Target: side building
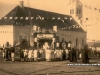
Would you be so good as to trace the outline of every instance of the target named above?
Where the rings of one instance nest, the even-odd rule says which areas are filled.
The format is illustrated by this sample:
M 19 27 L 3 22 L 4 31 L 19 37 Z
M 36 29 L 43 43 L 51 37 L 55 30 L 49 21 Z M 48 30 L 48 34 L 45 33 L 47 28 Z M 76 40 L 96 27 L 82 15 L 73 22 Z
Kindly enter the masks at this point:
M 99 31 L 100 24 L 99 26 L 100 20 L 100 8 L 93 7 L 89 5 L 83 4 L 82 1 L 78 0 L 68 0 L 70 1 L 68 5 L 68 10 L 69 10 L 68 14 L 72 16 L 77 22 L 77 23 L 81 25 L 87 33 L 87 42 L 91 41 L 94 42 L 91 40 L 95 40 L 93 39 L 98 40 L 100 40 L 96 37 L 100 37 L 98 35 L 100 34 L 96 32 L 100 32 Z

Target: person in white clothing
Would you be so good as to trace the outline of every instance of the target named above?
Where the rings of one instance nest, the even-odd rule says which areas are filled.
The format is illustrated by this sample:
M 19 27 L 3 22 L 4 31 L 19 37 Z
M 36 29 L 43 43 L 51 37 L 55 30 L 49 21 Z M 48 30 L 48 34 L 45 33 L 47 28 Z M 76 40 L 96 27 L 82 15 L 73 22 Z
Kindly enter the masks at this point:
M 5 58 L 5 49 L 4 47 L 2 53 L 3 51 L 3 58 Z
M 65 51 L 66 51 L 66 58 L 68 61 L 69 56 L 69 52 L 67 48 Z
M 37 50 L 35 48 L 34 53 L 34 61 L 37 61 Z
M 24 51 L 24 61 L 27 61 L 28 59 L 28 50 L 26 48 Z
M 46 53 L 46 61 L 50 61 L 51 59 L 51 52 L 50 48 L 47 48 Z
M 33 50 L 29 50 L 28 55 L 28 61 L 32 62 L 30 61 L 32 61 L 32 56 Z

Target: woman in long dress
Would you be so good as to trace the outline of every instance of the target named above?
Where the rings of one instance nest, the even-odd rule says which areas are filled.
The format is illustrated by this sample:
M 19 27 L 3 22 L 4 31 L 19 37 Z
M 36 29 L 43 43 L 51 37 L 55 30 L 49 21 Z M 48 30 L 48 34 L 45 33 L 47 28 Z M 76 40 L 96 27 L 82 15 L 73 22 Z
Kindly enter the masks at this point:
M 51 52 L 50 48 L 47 48 L 46 51 L 46 61 L 50 61 L 51 59 Z

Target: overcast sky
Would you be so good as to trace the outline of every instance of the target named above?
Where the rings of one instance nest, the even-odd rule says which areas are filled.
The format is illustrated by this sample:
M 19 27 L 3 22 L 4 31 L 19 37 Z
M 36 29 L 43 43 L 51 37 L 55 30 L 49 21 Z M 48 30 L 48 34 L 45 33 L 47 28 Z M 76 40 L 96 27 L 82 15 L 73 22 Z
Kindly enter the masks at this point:
M 70 0 L 23 0 L 24 2 L 24 6 L 28 7 L 28 3 L 29 3 L 31 8 L 35 8 L 43 10 L 55 12 L 63 14 L 66 14 L 67 10 L 67 6 Z M 19 1 L 22 1 L 20 0 L 0 0 L 0 18 L 4 16 L 16 6 L 19 5 Z M 94 8 L 95 7 L 99 9 L 100 9 L 100 0 L 80 0 L 83 4 Z M 98 27 L 96 27 L 94 32 L 92 29 L 92 32 L 89 32 L 92 34 L 88 35 L 89 37 L 89 38 L 93 39 L 93 38 L 100 40 L 100 35 L 99 37 L 100 34 L 100 29 L 97 28 L 100 28 L 100 26 Z M 92 33 L 93 31 L 95 35 L 95 36 L 94 38 Z M 98 29 L 99 31 L 97 31 Z
M 59 13 L 66 14 L 67 10 L 67 4 L 68 4 L 70 0 L 23 0 L 24 2 L 24 6 L 28 7 L 28 2 L 30 5 L 30 7 L 44 10 L 55 12 Z M 2 12 L 0 12 L 0 17 L 4 16 L 6 14 L 16 6 L 19 5 L 19 1 L 22 1 L 20 0 L 0 0 L 0 10 L 2 10 Z M 100 0 L 80 0 L 84 5 L 88 5 L 88 6 L 100 8 Z

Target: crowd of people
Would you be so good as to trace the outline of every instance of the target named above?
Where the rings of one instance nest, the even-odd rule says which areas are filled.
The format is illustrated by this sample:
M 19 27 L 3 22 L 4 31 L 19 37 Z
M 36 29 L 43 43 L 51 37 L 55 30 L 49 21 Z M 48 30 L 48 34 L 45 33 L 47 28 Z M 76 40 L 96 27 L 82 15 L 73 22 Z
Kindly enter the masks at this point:
M 33 54 L 33 50 L 31 49 L 29 50 L 25 49 L 21 50 L 19 49 L 18 51 L 14 51 L 17 49 L 15 47 L 12 47 L 8 48 L 3 48 L 2 53 L 3 51 L 3 58 L 7 61 L 11 61 L 9 60 L 15 61 L 16 56 L 16 54 L 18 58 L 20 58 L 19 62 L 20 61 L 33 61 L 32 57 L 33 58 L 34 57 Z
M 32 48 L 26 49 L 20 50 L 22 49 L 17 50 L 17 53 L 19 57 L 19 61 L 37 61 L 41 59 L 46 59 L 46 61 L 51 61 L 52 59 L 55 60 L 56 58 L 60 58 L 60 60 L 69 60 L 71 62 L 77 62 L 77 60 L 82 59 L 82 62 L 85 63 L 89 63 L 89 59 L 88 54 L 89 53 L 88 50 L 88 46 L 86 45 L 85 44 L 84 49 L 80 50 L 79 51 L 76 47 L 63 50 L 59 49 L 57 50 L 53 50 L 49 48 L 45 51 L 44 49 L 39 49 L 37 50 Z M 2 53 L 3 51 L 3 56 L 6 61 L 13 60 L 11 61 L 16 61 L 16 47 L 12 47 L 8 48 L 3 48 Z

